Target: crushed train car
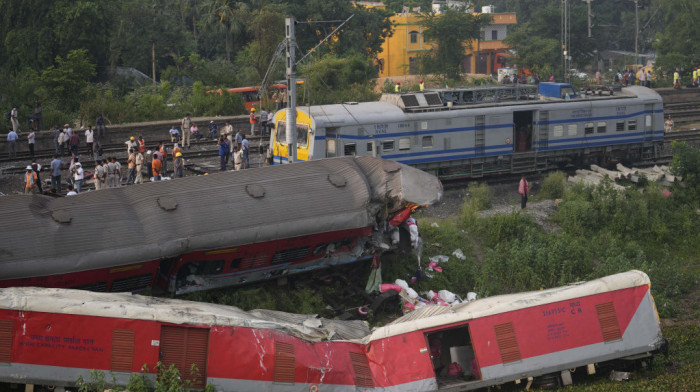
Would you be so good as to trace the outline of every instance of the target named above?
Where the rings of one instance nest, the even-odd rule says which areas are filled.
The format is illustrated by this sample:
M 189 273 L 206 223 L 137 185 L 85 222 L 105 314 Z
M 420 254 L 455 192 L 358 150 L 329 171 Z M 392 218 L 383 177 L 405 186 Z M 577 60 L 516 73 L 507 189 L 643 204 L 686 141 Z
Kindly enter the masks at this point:
M 428 205 L 440 199 L 443 187 L 435 176 L 405 165 L 370 157 L 347 157 L 187 178 L 84 193 L 71 197 L 55 199 L 40 195 L 22 195 L 3 197 L 0 206 L 0 219 L 4 240 L 0 247 L 0 287 L 29 286 L 84 289 L 94 291 L 136 291 L 152 285 L 174 294 L 242 284 L 369 258 L 380 246 L 382 251 L 392 244 L 382 224 L 394 213 L 410 205 Z
M 648 359 L 665 345 L 647 274 L 633 271 L 546 290 L 490 297 L 456 305 L 424 307 L 372 332 L 360 321 L 338 321 L 264 310 L 245 312 L 233 307 L 127 294 L 89 293 L 77 290 L 17 287 L 0 290 L 0 382 L 65 386 L 73 385 L 79 376 L 86 378 L 92 368 L 107 373 L 105 378 L 125 385 L 131 374 L 140 372 L 144 364 L 152 370 L 158 361 L 179 367 L 196 388 L 210 383 L 217 391 L 250 390 L 283 391 L 297 390 L 346 391 L 404 391 L 469 390 L 516 381 L 529 382 L 540 377 L 559 377 L 570 380 L 570 369 L 591 373 L 607 361 L 620 360 L 639 361 Z M 447 376 L 447 368 L 460 363 L 462 371 L 458 376 Z M 199 371 L 197 378 L 187 373 L 193 363 Z

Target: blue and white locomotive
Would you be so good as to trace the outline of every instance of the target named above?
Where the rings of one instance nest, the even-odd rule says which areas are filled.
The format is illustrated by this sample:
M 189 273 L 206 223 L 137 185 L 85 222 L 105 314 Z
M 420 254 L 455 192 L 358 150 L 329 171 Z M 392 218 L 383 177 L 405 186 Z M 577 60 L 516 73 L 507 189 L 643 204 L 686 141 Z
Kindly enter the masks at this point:
M 520 173 L 554 168 L 565 164 L 597 163 L 604 164 L 612 160 L 644 161 L 657 159 L 663 143 L 663 103 L 659 94 L 648 88 L 635 86 L 623 88 L 611 95 L 578 95 L 570 84 L 556 83 L 542 83 L 537 86 L 526 85 L 470 87 L 390 94 L 383 94 L 378 102 L 350 103 L 297 107 L 297 161 L 352 155 L 381 157 L 435 172 L 442 177 L 476 177 L 504 173 Z M 286 142 L 286 110 L 275 114 L 275 127 L 271 137 L 273 164 L 288 162 L 288 146 Z

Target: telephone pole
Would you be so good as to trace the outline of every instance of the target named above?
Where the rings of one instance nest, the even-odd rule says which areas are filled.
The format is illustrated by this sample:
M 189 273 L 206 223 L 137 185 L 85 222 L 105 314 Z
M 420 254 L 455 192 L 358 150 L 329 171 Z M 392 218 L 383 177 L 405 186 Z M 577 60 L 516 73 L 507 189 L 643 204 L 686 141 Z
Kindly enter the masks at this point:
M 561 24 L 561 42 L 563 54 L 562 63 L 562 74 L 565 82 L 570 82 L 570 77 L 569 73 L 571 57 L 570 38 L 570 9 L 568 0 L 561 0 L 562 7 Z
M 296 44 L 294 26 L 295 28 L 295 18 L 285 18 L 286 45 L 286 73 L 287 87 L 286 92 L 288 105 L 286 109 L 286 140 L 288 151 L 288 162 L 292 163 L 296 161 L 297 139 L 296 112 L 296 74 L 295 51 Z

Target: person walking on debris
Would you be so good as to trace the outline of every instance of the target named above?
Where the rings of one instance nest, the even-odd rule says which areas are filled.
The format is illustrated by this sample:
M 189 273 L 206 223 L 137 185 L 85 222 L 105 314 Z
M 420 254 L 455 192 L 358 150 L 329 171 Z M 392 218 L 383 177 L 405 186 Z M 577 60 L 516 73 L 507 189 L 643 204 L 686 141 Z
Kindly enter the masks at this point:
M 58 159 L 58 155 L 54 155 L 50 165 L 51 172 L 52 188 L 56 194 L 61 192 L 61 170 L 63 163 L 62 161 Z
M 85 132 L 86 141 L 87 149 L 87 154 L 90 156 L 94 156 L 93 148 L 94 138 L 94 132 L 92 128 L 92 125 L 88 125 L 88 129 Z
M 136 164 L 135 173 L 135 179 L 134 184 L 139 184 L 143 183 L 142 169 L 143 169 L 144 162 L 145 158 L 140 150 L 135 152 L 135 166 Z
M 176 152 L 175 157 L 174 166 L 175 178 L 183 178 L 184 176 L 184 165 L 185 163 L 181 152 Z
M 669 133 L 673 131 L 674 122 L 671 117 L 670 115 L 669 115 L 667 120 L 665 121 L 664 126 L 665 133 Z
M 186 116 L 182 119 L 181 124 L 182 135 L 183 139 L 182 140 L 183 148 L 185 148 L 189 149 L 190 147 L 190 129 L 192 122 L 191 118 L 190 117 L 190 113 L 186 113 Z
M 95 168 L 94 177 L 94 181 L 95 189 L 98 190 L 104 189 L 105 184 L 106 172 L 101 159 L 97 159 Z
M 18 138 L 18 134 L 11 128 L 10 127 L 7 137 L 8 145 L 9 149 L 8 157 L 11 158 L 16 158 L 17 154 L 16 153 L 16 142 Z
M 132 184 L 135 182 L 136 176 L 136 160 L 135 153 L 134 149 L 131 149 L 129 155 L 127 162 L 128 172 L 128 176 L 126 183 L 127 186 Z
M 36 194 L 37 190 L 38 176 L 33 170 L 31 165 L 26 167 L 25 181 L 25 185 L 24 194 Z
M 527 203 L 529 190 L 529 186 L 528 182 L 525 178 L 525 176 L 522 176 L 519 184 L 519 188 L 518 192 L 521 196 L 521 209 L 525 208 Z

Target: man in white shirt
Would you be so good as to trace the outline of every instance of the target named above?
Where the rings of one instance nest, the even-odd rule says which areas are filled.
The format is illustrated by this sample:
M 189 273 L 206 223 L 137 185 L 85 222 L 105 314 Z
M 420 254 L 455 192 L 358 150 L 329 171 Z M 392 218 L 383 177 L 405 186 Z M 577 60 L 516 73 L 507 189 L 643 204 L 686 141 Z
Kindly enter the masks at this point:
M 84 180 L 84 171 L 80 162 L 76 162 L 73 169 L 74 175 L 75 190 L 78 194 L 79 193 L 81 192 Z
M 94 132 L 91 125 L 89 125 L 87 130 L 85 132 L 86 141 L 88 154 L 89 156 L 93 156 L 93 154 Z

